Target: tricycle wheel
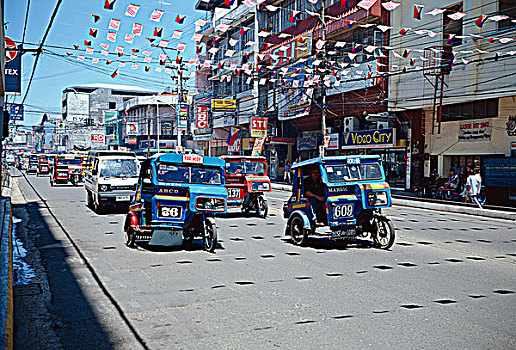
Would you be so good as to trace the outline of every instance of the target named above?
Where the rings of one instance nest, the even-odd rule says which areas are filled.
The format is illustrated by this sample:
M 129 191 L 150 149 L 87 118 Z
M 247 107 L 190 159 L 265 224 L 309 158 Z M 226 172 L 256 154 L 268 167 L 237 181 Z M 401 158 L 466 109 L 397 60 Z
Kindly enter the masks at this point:
M 91 209 L 93 206 L 93 202 L 92 193 L 89 191 L 87 191 L 87 204 Z
M 94 203 L 94 210 L 97 214 L 101 214 L 104 208 L 104 205 L 101 204 L 96 202 L 95 200 Z
M 249 207 L 244 207 L 244 205 L 241 209 L 242 213 L 246 215 L 250 214 L 249 213 Z
M 203 242 L 203 246 L 206 251 L 213 252 L 215 249 L 217 242 L 217 230 L 215 222 L 213 218 L 206 218 L 205 220 L 204 227 Z
M 53 183 L 52 179 L 48 180 L 50 181 L 50 186 L 53 187 L 54 187 L 54 181 Z
M 389 249 L 393 245 L 395 238 L 395 230 L 394 226 L 391 221 L 387 218 L 382 216 L 376 216 L 373 220 L 373 228 L 374 232 L 372 232 L 373 239 L 375 244 L 377 248 L 384 249 Z
M 303 220 L 302 219 L 299 215 L 297 215 L 292 218 L 289 226 L 290 228 L 290 233 L 292 240 L 293 241 L 295 245 L 301 246 L 305 244 L 308 238 L 308 233 L 307 229 L 305 229 Z
M 135 244 L 136 236 L 134 230 L 131 226 L 128 226 L 125 231 L 125 242 L 126 246 L 131 247 L 129 248 L 133 248 L 137 245 Z
M 259 197 L 258 200 L 258 216 L 261 217 L 266 218 L 268 213 L 268 208 L 267 199 L 266 201 L 263 197 Z

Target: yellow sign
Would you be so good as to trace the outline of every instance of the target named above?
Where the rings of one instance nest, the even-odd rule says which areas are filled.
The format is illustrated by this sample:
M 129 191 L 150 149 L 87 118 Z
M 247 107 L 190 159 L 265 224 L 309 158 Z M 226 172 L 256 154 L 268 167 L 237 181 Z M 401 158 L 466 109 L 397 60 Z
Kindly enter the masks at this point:
M 212 99 L 211 102 L 212 111 L 236 111 L 236 100 L 222 99 Z

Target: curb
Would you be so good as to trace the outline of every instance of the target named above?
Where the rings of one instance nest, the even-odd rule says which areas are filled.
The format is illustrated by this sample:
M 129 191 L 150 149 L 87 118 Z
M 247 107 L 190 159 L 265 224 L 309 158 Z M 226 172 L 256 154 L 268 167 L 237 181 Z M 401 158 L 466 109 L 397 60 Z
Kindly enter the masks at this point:
M 0 204 L 3 206 L 0 209 L 2 223 L 0 227 L 1 238 L 0 236 L 0 331 L 2 336 L 0 338 L 0 347 L 4 349 L 13 349 L 13 267 L 12 244 L 12 220 L 11 203 L 9 197 L 2 197 Z
M 494 218 L 516 221 L 516 213 L 506 212 L 488 209 L 482 209 L 466 207 L 449 204 L 443 204 L 419 201 L 414 201 L 398 198 L 393 195 L 393 205 L 410 207 L 414 208 L 434 210 L 448 212 Z M 292 192 L 292 186 L 286 184 L 272 183 L 271 189 Z

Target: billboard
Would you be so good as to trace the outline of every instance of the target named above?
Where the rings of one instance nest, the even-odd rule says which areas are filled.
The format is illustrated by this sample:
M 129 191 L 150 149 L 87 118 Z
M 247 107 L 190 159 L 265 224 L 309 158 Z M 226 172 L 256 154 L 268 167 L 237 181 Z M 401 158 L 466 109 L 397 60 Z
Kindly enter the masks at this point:
M 91 143 L 95 143 L 104 144 L 105 142 L 105 135 L 103 134 L 91 134 Z
M 6 36 L 5 39 L 5 48 L 6 52 L 5 63 L 5 93 L 21 94 L 21 52 L 17 51 L 18 47 L 12 39 Z M 9 49 L 15 50 L 10 52 Z
M 186 130 L 188 126 L 188 105 L 184 104 L 179 104 L 177 110 L 178 110 L 177 117 L 177 126 L 179 130 Z
M 211 101 L 212 105 L 211 105 L 213 113 L 214 112 L 222 112 L 226 111 L 228 112 L 232 112 L 236 111 L 236 100 L 224 99 L 212 99 Z
M 10 119 L 14 121 L 23 121 L 24 119 L 24 105 L 18 104 L 12 104 L 10 107 Z
M 126 135 L 139 135 L 139 125 L 136 123 L 127 123 L 126 126 Z
M 266 137 L 267 135 L 267 118 L 261 118 L 253 117 L 251 118 L 250 127 L 250 131 L 251 137 Z
M 343 134 L 342 143 L 341 149 L 366 148 L 385 148 L 394 147 L 396 144 L 396 140 L 395 129 L 390 128 L 388 129 L 369 130 L 361 131 L 351 132 Z
M 67 121 L 72 122 L 85 122 L 89 118 L 90 104 L 89 94 L 86 93 L 68 92 L 66 94 L 66 113 L 65 113 Z
M 516 188 L 516 158 L 483 158 L 483 179 L 486 186 Z
M 477 121 L 463 122 L 459 123 L 458 138 L 458 142 L 486 141 L 491 141 L 491 127 L 490 120 L 481 120 Z
M 197 106 L 197 112 L 196 125 L 197 129 L 203 129 L 208 127 L 208 107 L 202 106 Z

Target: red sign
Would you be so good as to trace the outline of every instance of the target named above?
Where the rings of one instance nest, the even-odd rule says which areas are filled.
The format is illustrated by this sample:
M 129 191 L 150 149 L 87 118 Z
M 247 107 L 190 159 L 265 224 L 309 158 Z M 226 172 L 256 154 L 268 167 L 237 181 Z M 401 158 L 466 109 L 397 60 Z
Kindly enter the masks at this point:
M 250 125 L 251 137 L 263 137 L 267 136 L 267 118 L 256 118 L 252 117 Z
M 240 152 L 241 150 L 241 139 L 236 139 L 234 143 L 232 145 L 228 145 L 228 152 Z
M 91 134 L 91 142 L 94 143 L 105 143 L 105 135 L 103 134 Z
M 198 129 L 203 129 L 208 127 L 208 107 L 198 106 L 197 109 L 197 121 L 196 125 Z
M 16 57 L 18 52 L 16 51 L 9 51 L 9 49 L 13 49 L 15 50 L 18 48 L 17 47 L 14 41 L 10 38 L 6 36 L 5 39 L 6 61 L 6 63 L 11 61 Z
M 203 156 L 202 156 L 195 154 L 184 154 L 183 157 L 183 162 L 186 163 L 203 164 Z

